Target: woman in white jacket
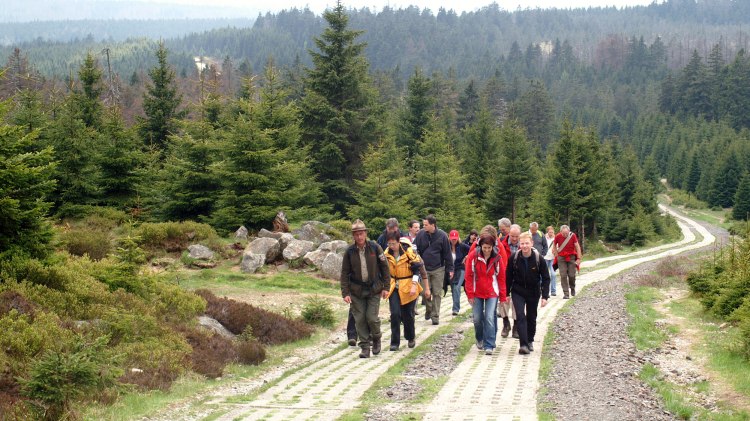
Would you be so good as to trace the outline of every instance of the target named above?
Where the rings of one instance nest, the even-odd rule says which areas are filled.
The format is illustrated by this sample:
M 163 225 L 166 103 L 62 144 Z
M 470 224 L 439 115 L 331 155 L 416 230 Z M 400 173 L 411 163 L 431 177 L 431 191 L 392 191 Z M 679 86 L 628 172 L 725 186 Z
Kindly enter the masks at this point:
M 545 261 L 547 265 L 550 277 L 550 296 L 556 296 L 556 275 L 553 266 L 554 256 L 552 253 L 552 246 L 555 236 L 554 226 L 548 226 L 546 229 L 546 234 L 544 238 L 547 243 L 547 253 L 544 257 Z

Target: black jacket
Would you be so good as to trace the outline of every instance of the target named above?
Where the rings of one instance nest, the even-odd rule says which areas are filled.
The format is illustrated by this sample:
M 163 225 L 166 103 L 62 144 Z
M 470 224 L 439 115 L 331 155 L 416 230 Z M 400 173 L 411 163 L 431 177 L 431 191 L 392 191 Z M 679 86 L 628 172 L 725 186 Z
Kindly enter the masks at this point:
M 447 234 L 437 227 L 433 234 L 429 234 L 425 229 L 421 230 L 417 235 L 415 242 L 417 250 L 425 264 L 425 268 L 428 272 L 444 266 L 446 272 L 453 272 L 454 268 L 450 245 Z
M 368 274 L 368 279 L 363 280 L 362 277 L 360 257 L 356 244 L 350 245 L 343 257 L 341 277 L 340 281 L 342 297 L 350 296 L 354 296 L 362 298 L 379 293 L 389 285 L 390 281 L 389 265 L 381 247 L 376 243 L 372 241 L 367 241 L 365 247 L 365 255 Z
M 515 253 L 509 258 L 509 262 L 506 269 L 506 290 L 509 294 L 517 292 L 536 295 L 540 294 L 545 299 L 549 298 L 550 277 L 546 263 L 541 255 L 536 250 L 532 248 L 532 253 L 526 260 L 520 250 Z

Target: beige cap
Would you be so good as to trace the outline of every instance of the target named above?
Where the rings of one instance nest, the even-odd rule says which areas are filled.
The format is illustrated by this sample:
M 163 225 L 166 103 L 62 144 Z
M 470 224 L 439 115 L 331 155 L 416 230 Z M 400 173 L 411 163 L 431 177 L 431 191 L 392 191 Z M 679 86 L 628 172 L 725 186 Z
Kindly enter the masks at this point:
M 362 231 L 366 231 L 367 229 L 364 223 L 364 222 L 359 219 L 357 219 L 352 225 L 352 232 Z

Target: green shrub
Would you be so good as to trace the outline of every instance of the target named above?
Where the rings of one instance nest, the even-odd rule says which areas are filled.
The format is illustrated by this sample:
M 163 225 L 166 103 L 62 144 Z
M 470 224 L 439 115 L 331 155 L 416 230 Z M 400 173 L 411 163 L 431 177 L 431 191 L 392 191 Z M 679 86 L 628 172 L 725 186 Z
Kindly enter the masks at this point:
M 125 372 L 119 379 L 123 383 L 136 385 L 143 390 L 167 390 L 176 379 L 190 367 L 190 354 L 192 349 L 183 336 L 176 332 L 169 330 L 165 330 L 163 335 L 156 337 L 151 337 L 135 342 L 119 344 L 114 350 L 123 355 Z
M 22 366 L 46 350 L 59 350 L 65 347 L 72 340 L 72 332 L 66 330 L 60 326 L 60 320 L 56 315 L 37 311 L 33 318 L 25 314 L 21 314 L 14 309 L 0 319 L 0 348 L 10 357 L 14 359 Z
M 673 189 L 669 191 L 669 195 L 672 200 L 671 204 L 675 206 L 683 206 L 690 209 L 709 209 L 709 204 L 698 199 L 693 195 L 682 190 L 677 189 Z
M 241 364 L 258 365 L 266 359 L 266 351 L 262 344 L 257 339 L 249 339 L 247 340 L 239 339 L 236 345 L 236 349 L 238 360 Z
M 334 220 L 327 223 L 333 228 L 326 232 L 332 239 L 339 240 L 349 241 L 351 238 L 351 222 L 346 220 Z
M 154 250 L 158 249 L 170 252 L 180 252 L 186 249 L 190 244 L 198 242 L 203 242 L 209 246 L 218 240 L 218 234 L 210 225 L 189 221 L 184 222 L 144 223 L 135 232 L 136 236 L 140 239 L 141 245 L 150 250 Z
M 329 301 L 323 298 L 317 296 L 315 297 L 308 297 L 302 309 L 302 317 L 304 321 L 310 324 L 323 326 L 326 327 L 332 327 L 335 323 L 334 311 Z
M 115 380 L 120 374 L 108 358 L 104 347 L 109 338 L 101 337 L 88 344 L 80 339 L 71 351 L 48 350 L 39 358 L 32 365 L 28 379 L 21 382 L 24 396 L 32 399 L 37 405 L 41 404 L 40 412 L 44 414 L 45 419 L 60 419 L 71 413 L 71 406 L 75 401 L 89 399 L 106 388 L 114 386 Z
M 275 345 L 294 341 L 312 336 L 313 329 L 310 325 L 298 320 L 291 320 L 280 315 L 248 304 L 225 298 L 218 298 L 210 291 L 203 289 L 194 292 L 207 301 L 206 313 L 218 321 L 234 334 L 242 334 L 249 325 L 252 329 L 253 334 L 262 344 Z

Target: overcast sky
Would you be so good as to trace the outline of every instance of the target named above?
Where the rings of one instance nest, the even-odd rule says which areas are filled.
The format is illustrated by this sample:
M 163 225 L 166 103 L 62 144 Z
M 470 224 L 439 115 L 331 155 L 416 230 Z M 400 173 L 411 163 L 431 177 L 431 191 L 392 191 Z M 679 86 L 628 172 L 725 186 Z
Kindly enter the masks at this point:
M 459 13 L 465 11 L 473 11 L 492 3 L 492 0 L 375 0 L 345 0 L 343 5 L 348 8 L 356 8 L 369 7 L 374 11 L 380 11 L 385 5 L 396 9 L 413 5 L 423 8 L 428 8 L 435 13 L 441 6 L 447 9 L 452 9 Z M 252 8 L 264 12 L 268 11 L 274 12 L 295 7 L 302 9 L 308 6 L 314 13 L 320 13 L 327 8 L 332 7 L 336 4 L 335 0 L 218 0 L 159 0 L 180 3 L 205 4 L 218 4 Z M 654 0 L 526 0 L 522 1 L 516 0 L 498 0 L 498 5 L 503 9 L 511 11 L 515 10 L 519 7 L 524 8 L 548 8 L 552 7 L 565 8 L 575 8 L 592 6 L 596 7 L 615 6 L 619 8 L 627 6 L 645 5 L 650 4 Z

